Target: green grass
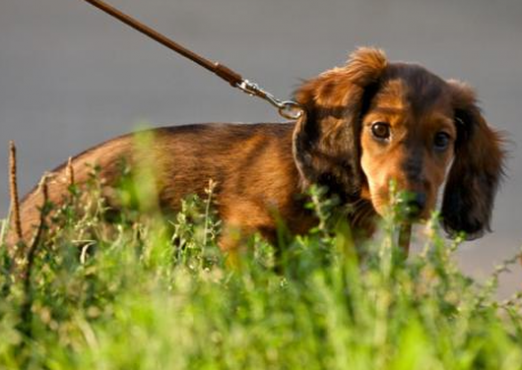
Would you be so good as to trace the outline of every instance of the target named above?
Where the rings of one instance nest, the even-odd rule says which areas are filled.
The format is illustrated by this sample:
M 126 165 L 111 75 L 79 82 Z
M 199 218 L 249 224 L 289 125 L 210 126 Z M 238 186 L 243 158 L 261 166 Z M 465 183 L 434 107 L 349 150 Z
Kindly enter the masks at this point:
M 15 369 L 402 369 L 522 369 L 522 323 L 520 296 L 505 302 L 496 302 L 494 291 L 502 265 L 487 283 L 481 285 L 459 271 L 452 255 L 458 244 L 444 242 L 434 220 L 426 226 L 429 236 L 421 253 L 405 260 L 395 244 L 397 219 L 391 216 L 384 221 L 382 235 L 364 247 L 366 257 L 359 259 L 346 224 L 332 214 L 333 203 L 324 199 L 321 190 L 313 190 L 310 204 L 321 220 L 319 226 L 307 235 L 294 238 L 283 235 L 284 255 L 276 262 L 273 248 L 258 237 L 252 239 L 238 269 L 228 268 L 217 246 L 220 224 L 210 208 L 211 192 L 206 199 L 189 198 L 183 204 L 183 210 L 171 220 L 164 219 L 148 202 L 141 202 L 140 188 L 127 182 L 121 194 L 128 208 L 121 216 L 108 222 L 109 214 L 98 194 L 99 187 L 94 176 L 90 188 L 92 197 L 88 206 L 82 201 L 77 189 L 71 189 L 71 201 L 52 219 L 58 231 L 48 234 L 38 245 L 28 284 L 24 284 L 7 253 L 6 245 L 0 248 L 0 369 Z

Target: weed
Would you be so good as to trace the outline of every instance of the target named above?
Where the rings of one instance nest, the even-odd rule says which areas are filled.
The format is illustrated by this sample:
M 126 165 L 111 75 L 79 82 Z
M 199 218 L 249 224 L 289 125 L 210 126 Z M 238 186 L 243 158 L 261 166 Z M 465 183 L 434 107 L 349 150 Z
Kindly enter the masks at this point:
M 190 197 L 184 200 L 179 213 L 165 217 L 140 191 L 132 178 L 125 178 L 118 191 L 125 209 L 116 217 L 101 196 L 95 169 L 87 187 L 80 189 L 71 181 L 69 202 L 54 211 L 52 231 L 39 241 L 32 258 L 29 317 L 19 315 L 25 305 L 23 281 L 12 275 L 5 245 L 0 247 L 0 285 L 4 287 L 0 307 L 0 368 L 57 369 L 298 369 L 522 369 L 522 329 L 520 293 L 504 303 L 494 299 L 494 288 L 499 275 L 515 259 L 506 261 L 484 286 L 463 274 L 454 262 L 453 252 L 459 246 L 440 237 L 436 216 L 426 224 L 426 238 L 422 253 L 405 259 L 397 245 L 397 232 L 401 211 L 397 209 L 384 219 L 380 236 L 364 246 L 365 252 L 362 258 L 347 222 L 334 213 L 336 201 L 325 199 L 325 192 L 316 188 L 311 189 L 309 208 L 315 211 L 320 223 L 306 235 L 278 238 L 285 243 L 276 269 L 274 248 L 255 235 L 249 242 L 251 252 L 243 257 L 240 271 L 227 268 L 217 245 L 221 224 L 212 210 L 213 188 L 211 183 L 205 199 Z

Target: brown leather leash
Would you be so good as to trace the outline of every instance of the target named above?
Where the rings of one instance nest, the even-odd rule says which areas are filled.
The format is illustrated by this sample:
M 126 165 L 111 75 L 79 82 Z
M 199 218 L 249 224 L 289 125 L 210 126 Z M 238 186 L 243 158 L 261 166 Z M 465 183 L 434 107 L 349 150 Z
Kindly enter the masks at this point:
M 213 62 L 197 54 L 168 38 L 164 35 L 156 31 L 110 5 L 100 0 L 84 0 L 87 2 L 119 20 L 163 45 L 189 59 L 228 82 L 231 86 L 239 89 L 251 96 L 256 96 L 268 102 L 273 106 L 277 108 L 280 115 L 284 118 L 294 120 L 299 118 L 303 113 L 303 109 L 297 102 L 291 101 L 283 101 L 276 98 L 271 94 L 260 87 L 256 84 L 245 79 L 239 74 L 221 63 Z

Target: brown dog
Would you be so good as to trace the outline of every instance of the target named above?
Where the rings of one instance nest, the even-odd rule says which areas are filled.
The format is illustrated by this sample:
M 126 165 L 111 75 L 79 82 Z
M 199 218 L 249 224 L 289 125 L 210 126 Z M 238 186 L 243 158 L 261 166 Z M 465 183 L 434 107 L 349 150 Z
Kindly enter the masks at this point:
M 503 153 L 499 134 L 489 127 L 476 104 L 475 94 L 468 86 L 456 81 L 445 81 L 418 65 L 388 62 L 382 51 L 363 47 L 354 52 L 345 66 L 332 69 L 307 82 L 296 91 L 295 98 L 307 111 L 297 122 L 280 124 L 213 124 L 172 127 L 153 130 L 154 140 L 147 154 L 152 161 L 161 206 L 168 210 L 177 210 L 181 198 L 192 193 L 202 194 L 210 178 L 216 182 L 217 210 L 225 225 L 220 245 L 226 250 L 238 245 L 229 230 L 240 230 L 244 236 L 257 230 L 272 241 L 276 231 L 276 214 L 284 220 L 292 233 L 304 233 L 316 222 L 314 217 L 303 209 L 303 193 L 310 184 L 324 185 L 345 204 L 352 204 L 354 210 L 350 220 L 353 227 L 361 227 L 371 234 L 373 217 L 384 212 L 389 203 L 389 183 L 394 180 L 398 188 L 412 193 L 411 207 L 414 218 L 426 218 L 435 207 L 439 188 L 445 183 L 441 214 L 443 226 L 449 234 L 464 230 L 469 238 L 477 237 L 488 228 L 495 194 L 502 173 Z M 89 170 L 85 163 L 99 164 L 104 182 L 109 188 L 117 180 L 119 173 L 117 164 L 122 157 L 135 164 L 138 159 L 133 153 L 133 135 L 127 135 L 107 142 L 77 156 L 73 162 L 78 184 L 86 180 Z M 34 190 L 22 203 L 23 238 L 28 238 L 38 220 L 42 196 Z M 63 166 L 54 171 L 55 179 L 50 185 L 50 198 L 59 204 L 67 193 Z

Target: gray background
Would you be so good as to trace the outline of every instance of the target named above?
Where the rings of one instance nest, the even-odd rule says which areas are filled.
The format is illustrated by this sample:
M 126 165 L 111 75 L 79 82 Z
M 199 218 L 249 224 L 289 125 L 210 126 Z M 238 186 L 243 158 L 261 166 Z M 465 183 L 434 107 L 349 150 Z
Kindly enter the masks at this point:
M 522 96 L 522 0 L 398 0 L 112 0 L 112 4 L 213 60 L 221 61 L 261 84 L 279 97 L 288 97 L 301 79 L 311 77 L 344 61 L 349 51 L 360 45 L 374 45 L 384 48 L 391 59 L 419 62 L 444 77 L 466 80 L 477 89 L 487 118 L 495 126 L 508 132 L 511 140 L 508 178 L 499 195 L 493 221 L 494 232 L 479 241 L 465 244 L 458 253 L 459 261 L 466 271 L 477 277 L 487 276 L 498 262 L 514 254 L 522 238 L 522 203 L 520 194 L 522 157 L 518 143 L 522 138 L 521 114 Z M 0 174 L 0 216 L 8 212 L 7 145 L 10 138 L 18 143 L 21 192 L 27 192 L 45 170 L 51 169 L 71 155 L 99 142 L 129 131 L 143 122 L 159 125 L 214 121 L 276 121 L 280 119 L 269 106 L 228 87 L 224 82 L 107 16 L 81 0 L 0 0 Z M 516 265 L 512 274 L 503 276 L 501 295 L 505 296 L 522 286 L 522 268 Z

